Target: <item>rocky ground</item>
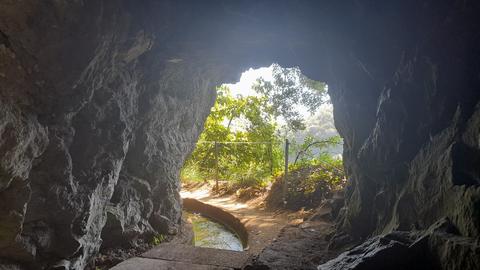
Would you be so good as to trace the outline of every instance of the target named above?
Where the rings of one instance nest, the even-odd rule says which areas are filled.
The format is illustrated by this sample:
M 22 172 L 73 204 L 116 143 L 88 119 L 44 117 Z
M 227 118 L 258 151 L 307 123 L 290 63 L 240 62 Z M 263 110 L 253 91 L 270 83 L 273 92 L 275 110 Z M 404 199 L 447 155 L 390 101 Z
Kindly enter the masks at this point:
M 334 225 L 335 213 L 339 212 L 338 206 L 342 205 L 339 201 L 343 200 L 343 196 L 336 196 L 329 200 L 325 200 L 317 209 L 295 211 L 279 209 L 266 208 L 265 200 L 271 194 L 264 192 L 247 200 L 238 198 L 237 194 L 225 195 L 214 195 L 208 185 L 190 187 L 193 189 L 181 192 L 182 197 L 191 197 L 224 209 L 240 218 L 248 230 L 250 238 L 250 247 L 249 252 L 252 256 L 245 269 L 316 269 L 316 266 L 345 250 L 352 242 L 338 243 L 333 249 L 330 245 L 330 239 L 334 236 L 335 230 Z
M 256 197 L 246 201 L 237 197 L 236 194 L 224 195 L 217 195 L 211 192 L 212 187 L 205 185 L 196 189 L 190 190 L 185 190 L 180 193 L 183 198 L 193 198 L 205 203 L 221 208 L 237 217 L 243 223 L 249 234 L 249 248 L 247 251 L 251 254 L 258 254 L 264 248 L 274 241 L 282 228 L 291 222 L 297 220 L 300 214 L 292 212 L 278 212 L 265 210 L 263 201 L 263 197 Z
M 310 210 L 308 215 L 294 223 L 290 223 L 281 230 L 277 238 L 250 262 L 245 269 L 317 269 L 318 265 L 327 261 L 354 245 L 354 241 L 348 237 L 336 235 L 335 221 L 336 215 L 339 211 L 338 207 L 343 200 L 343 196 L 334 196 L 332 199 L 324 200 L 316 209 Z

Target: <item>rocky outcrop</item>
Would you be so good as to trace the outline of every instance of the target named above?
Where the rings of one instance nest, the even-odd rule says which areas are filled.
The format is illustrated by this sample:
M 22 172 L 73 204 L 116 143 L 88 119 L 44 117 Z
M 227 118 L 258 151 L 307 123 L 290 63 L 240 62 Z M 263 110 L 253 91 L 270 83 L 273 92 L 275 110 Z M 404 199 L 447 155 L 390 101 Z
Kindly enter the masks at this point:
M 478 269 L 480 266 L 478 259 L 480 255 L 480 246 L 478 241 L 464 237 L 459 237 L 455 228 L 448 219 L 443 219 L 432 225 L 426 232 L 417 232 L 395 231 L 382 236 L 377 236 L 369 239 L 360 245 L 344 253 L 324 264 L 318 266 L 318 270 L 374 269 Z M 455 261 L 450 259 L 454 257 L 458 258 Z
M 404 27 L 413 31 L 405 35 L 403 41 L 378 39 L 388 47 L 398 46 L 402 51 L 396 54 L 395 49 L 386 49 L 388 53 L 377 52 L 385 58 L 381 61 L 387 70 L 393 66 L 388 60 L 390 56 L 397 55 L 399 61 L 390 76 L 378 70 L 379 65 L 368 60 L 362 64 L 367 78 L 366 83 L 371 90 L 367 97 L 357 98 L 356 91 L 365 89 L 365 85 L 360 85 L 359 89 L 354 89 L 352 80 L 347 80 L 350 86 L 341 91 L 337 89 L 331 90 L 337 126 L 345 140 L 344 159 L 350 179 L 343 216 L 338 227 L 360 241 L 372 236 L 386 234 L 396 231 L 424 231 L 437 221 L 448 218 L 457 233 L 432 238 L 441 239 L 444 249 L 457 250 L 458 237 L 465 237 L 460 242 L 478 251 L 478 240 L 480 236 L 479 218 L 480 186 L 478 170 L 479 149 L 478 133 L 479 71 L 478 62 L 480 38 L 476 32 L 478 22 L 473 10 L 478 10 L 478 4 L 471 2 L 434 4 L 428 1 L 418 5 L 400 5 L 404 8 L 410 7 L 411 17 Z M 446 251 L 431 264 L 439 265 L 439 269 L 475 269 L 479 262 L 463 264 L 472 255 Z M 369 256 L 374 243 L 369 243 L 367 249 L 351 250 L 358 256 Z M 366 59 L 371 49 L 358 50 L 359 59 Z M 424 246 L 426 252 L 436 253 L 437 246 Z M 394 25 L 400 25 L 407 14 L 401 17 Z M 390 260 L 386 257 L 378 255 L 381 260 Z M 409 27 L 412 22 L 416 30 Z M 343 257 L 344 262 L 351 260 Z
M 174 234 L 180 221 L 181 205 L 179 198 L 178 172 L 184 160 L 192 148 L 214 99 L 215 74 L 208 74 L 209 70 L 187 60 L 173 61 L 164 58 L 152 32 L 145 28 L 137 13 L 144 7 L 132 8 L 126 3 L 102 1 L 73 2 L 55 1 L 4 1 L 0 4 L 1 16 L 0 72 L 1 78 L 0 105 L 0 257 L 37 269 L 44 267 L 55 267 L 61 269 L 83 269 L 88 261 L 99 249 L 103 239 L 103 246 L 120 245 L 134 245 L 137 238 L 148 239 L 155 234 Z
M 388 256 L 383 257 L 383 244 L 378 242 L 382 235 L 399 232 L 422 233 L 438 221 L 447 218 L 455 230 L 440 237 L 436 235 L 430 239 L 443 239 L 431 245 L 424 245 L 421 252 L 438 255 L 428 262 L 441 269 L 475 269 L 478 262 L 462 263 L 472 257 L 459 250 L 477 250 L 480 233 L 480 187 L 478 167 L 479 151 L 479 137 L 480 65 L 480 43 L 478 15 L 479 3 L 472 1 L 430 1 L 372 2 L 346 1 L 341 3 L 317 4 L 318 20 L 307 16 L 308 12 L 303 13 L 305 20 L 317 22 L 319 36 L 311 35 L 303 40 L 316 41 L 318 52 L 314 53 L 305 45 L 303 53 L 309 52 L 319 62 L 315 65 L 306 60 L 298 62 L 305 73 L 327 81 L 334 108 L 335 124 L 344 141 L 344 165 L 349 178 L 345 204 L 337 221 L 337 237 L 332 238 L 332 246 L 349 238 L 351 243 L 368 241 L 353 252 L 356 258 L 369 257 L 372 251 L 379 251 L 375 258 L 388 261 Z M 343 256 L 334 265 L 348 265 L 351 257 Z

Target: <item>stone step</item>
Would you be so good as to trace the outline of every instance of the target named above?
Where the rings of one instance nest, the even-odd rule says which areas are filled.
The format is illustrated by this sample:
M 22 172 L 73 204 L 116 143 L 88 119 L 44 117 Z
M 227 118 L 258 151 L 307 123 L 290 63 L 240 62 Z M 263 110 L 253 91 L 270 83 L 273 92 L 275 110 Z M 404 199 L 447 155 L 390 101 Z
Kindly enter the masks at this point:
M 190 269 L 194 270 L 213 269 L 241 269 L 245 263 L 249 259 L 249 255 L 245 252 L 224 250 L 218 249 L 190 246 L 191 245 L 164 243 L 142 254 L 141 256 L 127 260 L 112 268 L 114 270 L 126 270 L 130 269 L 139 270 L 164 269 Z
M 143 258 L 139 257 L 135 257 L 127 260 L 110 269 L 113 270 L 173 270 L 232 270 L 235 268 L 220 267 L 209 265 L 196 265 L 188 263 L 173 261 L 168 261 L 156 259 Z

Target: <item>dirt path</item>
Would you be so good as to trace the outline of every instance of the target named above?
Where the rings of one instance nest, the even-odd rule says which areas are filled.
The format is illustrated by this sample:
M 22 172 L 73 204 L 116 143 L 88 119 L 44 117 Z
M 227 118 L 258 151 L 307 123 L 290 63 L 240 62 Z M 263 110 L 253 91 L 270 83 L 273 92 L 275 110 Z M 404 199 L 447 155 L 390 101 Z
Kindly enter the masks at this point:
M 249 246 L 248 253 L 254 255 L 259 254 L 261 250 L 270 244 L 276 239 L 282 228 L 289 224 L 296 222 L 295 215 L 294 213 L 275 213 L 262 209 L 258 199 L 245 202 L 240 202 L 234 195 L 230 196 L 217 196 L 210 193 L 210 188 L 207 186 L 203 186 L 199 188 L 191 190 L 183 190 L 181 193 L 182 198 L 192 198 L 214 206 L 219 207 L 232 214 L 242 221 L 246 228 L 249 234 Z
M 112 270 L 131 270 L 176 269 L 180 270 L 235 269 L 267 269 L 290 270 L 299 269 L 303 270 L 310 269 L 315 270 L 319 264 L 326 261 L 333 254 L 327 250 L 329 242 L 327 237 L 332 231 L 332 223 L 323 217 L 332 213 L 328 205 L 321 206 L 316 213 L 303 223 L 304 212 L 283 212 L 278 214 L 262 209 L 264 198 L 260 197 L 246 202 L 241 202 L 234 196 L 216 196 L 211 194 L 208 185 L 191 190 L 185 190 L 180 194 L 184 198 L 192 198 L 222 209 L 232 214 L 242 221 L 249 234 L 249 249 L 245 251 L 232 251 L 192 246 L 187 244 L 163 243 L 142 254 L 116 265 Z

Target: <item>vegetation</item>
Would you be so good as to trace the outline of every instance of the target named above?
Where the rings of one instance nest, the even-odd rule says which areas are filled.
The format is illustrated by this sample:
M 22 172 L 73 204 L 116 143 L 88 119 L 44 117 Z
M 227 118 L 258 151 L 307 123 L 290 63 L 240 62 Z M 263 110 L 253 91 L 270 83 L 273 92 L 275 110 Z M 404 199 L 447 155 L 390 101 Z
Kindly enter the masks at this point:
M 289 190 L 293 197 L 295 193 L 314 194 L 319 182 L 327 182 L 333 185 L 340 184 L 343 178 L 342 163 L 340 159 L 332 157 L 326 150 L 330 147 L 341 143 L 340 137 L 316 138 L 311 135 L 305 136 L 300 143 L 291 136 L 298 132 L 305 129 L 305 120 L 302 115 L 297 112 L 296 106 L 302 106 L 312 113 L 319 106 L 327 102 L 326 95 L 326 84 L 308 79 L 302 74 L 298 68 L 283 68 L 274 64 L 273 69 L 273 81 L 266 81 L 260 77 L 252 87 L 258 95 L 252 96 L 238 96 L 234 97 L 228 87 L 222 86 L 217 88 L 217 100 L 206 121 L 204 130 L 194 151 L 186 162 L 181 174 L 182 182 L 198 182 L 219 180 L 227 184 L 230 190 L 249 187 L 262 188 L 275 179 L 279 178 L 283 172 L 284 164 L 283 142 L 288 137 L 292 141 L 289 156 L 290 169 L 294 171 L 303 168 L 311 167 L 318 169 L 303 179 L 301 183 L 295 183 L 295 189 Z
M 218 93 L 217 100 L 209 116 L 206 121 L 204 130 L 200 138 L 196 148 L 182 171 L 182 179 L 192 181 L 220 179 L 234 180 L 236 184 L 244 186 L 255 185 L 261 185 L 263 180 L 271 173 L 271 167 L 277 167 L 282 155 L 276 147 L 271 147 L 279 142 L 275 135 L 276 125 L 268 111 L 269 107 L 264 97 L 251 96 L 234 98 L 227 87 L 222 86 L 217 89 Z M 241 120 L 248 124 L 244 129 L 232 126 L 233 120 Z
M 277 64 L 272 64 L 273 81 L 267 81 L 260 77 L 253 86 L 254 90 L 265 97 L 269 102 L 271 106 L 271 112 L 275 117 L 282 116 L 287 123 L 288 128 L 295 131 L 305 129 L 305 125 L 304 120 L 300 114 L 295 108 L 295 105 L 302 105 L 306 107 L 308 111 L 313 112 L 323 103 L 327 101 L 325 99 L 327 87 L 325 83 L 312 80 L 303 75 L 298 67 L 290 68 L 283 68 Z
M 152 240 L 152 244 L 156 246 L 161 244 L 162 243 L 166 240 L 166 236 L 163 234 L 157 233 L 159 234 L 154 235 L 153 239 Z
M 286 207 L 295 210 L 304 207 L 308 208 L 317 206 L 321 201 L 322 199 L 330 197 L 333 191 L 340 189 L 345 185 L 345 178 L 343 168 L 342 159 L 334 158 L 330 155 L 324 153 L 307 162 L 302 162 L 291 167 L 288 179 L 289 183 L 285 199 Z M 276 182 L 279 185 L 283 184 L 283 177 Z M 278 203 L 277 207 L 281 205 Z

